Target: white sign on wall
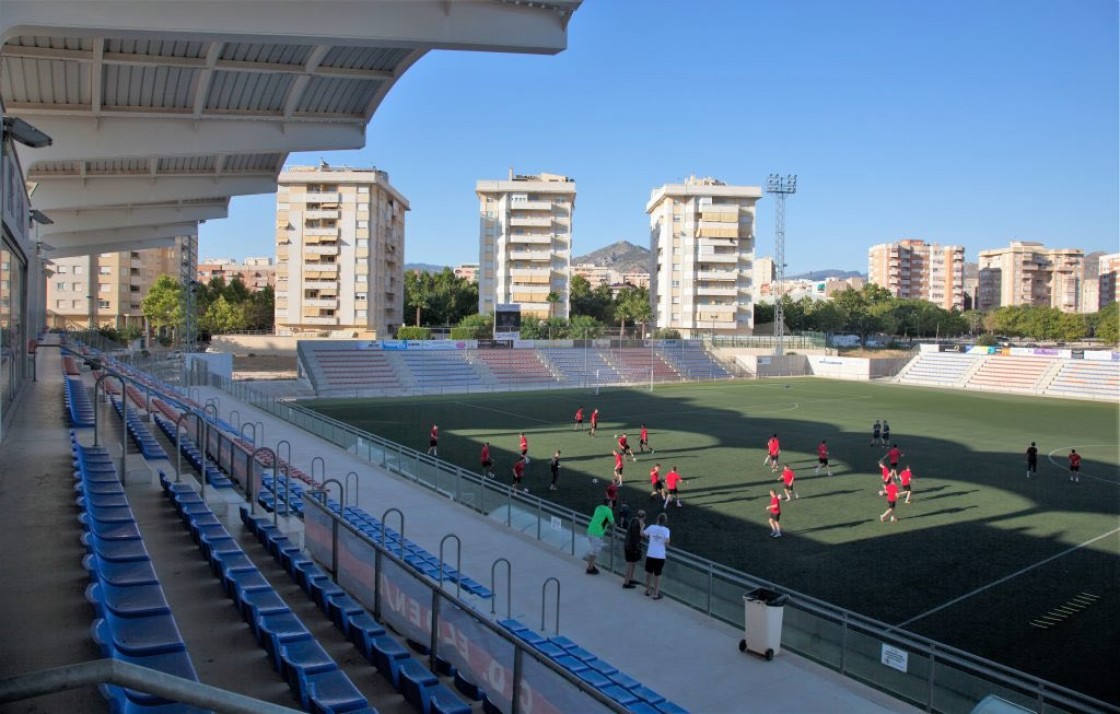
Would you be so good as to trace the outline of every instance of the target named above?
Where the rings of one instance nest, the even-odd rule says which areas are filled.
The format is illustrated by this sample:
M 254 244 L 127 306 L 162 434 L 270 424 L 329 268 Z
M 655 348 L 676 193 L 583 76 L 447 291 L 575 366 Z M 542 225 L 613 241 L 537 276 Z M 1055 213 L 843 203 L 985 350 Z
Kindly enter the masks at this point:
M 881 653 L 881 663 L 904 673 L 907 672 L 908 664 L 908 653 L 903 650 L 883 643 Z

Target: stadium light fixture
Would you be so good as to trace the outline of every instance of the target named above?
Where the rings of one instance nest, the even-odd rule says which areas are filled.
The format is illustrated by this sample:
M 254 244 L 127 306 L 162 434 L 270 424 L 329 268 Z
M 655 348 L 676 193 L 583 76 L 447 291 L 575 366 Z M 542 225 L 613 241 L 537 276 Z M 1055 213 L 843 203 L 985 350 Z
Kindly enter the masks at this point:
M 22 119 L 8 116 L 3 118 L 2 126 L 4 135 L 9 136 L 17 142 L 33 148 L 43 148 L 54 143 L 51 137 Z

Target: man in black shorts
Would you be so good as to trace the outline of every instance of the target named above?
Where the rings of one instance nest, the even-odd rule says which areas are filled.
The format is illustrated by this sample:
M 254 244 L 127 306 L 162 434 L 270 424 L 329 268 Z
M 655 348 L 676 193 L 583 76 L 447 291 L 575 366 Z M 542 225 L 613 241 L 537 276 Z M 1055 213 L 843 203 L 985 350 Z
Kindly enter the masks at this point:
M 1035 442 L 1032 442 L 1026 451 L 1027 463 L 1027 478 L 1031 478 L 1032 475 L 1037 475 L 1037 464 L 1038 450 Z
M 558 489 L 557 483 L 560 469 L 560 459 L 561 451 L 557 450 L 552 458 L 550 462 L 551 480 L 549 488 L 550 491 L 557 491 Z
M 873 426 L 873 430 L 871 440 L 869 445 L 874 446 L 881 442 L 881 424 L 879 420 L 876 420 Z

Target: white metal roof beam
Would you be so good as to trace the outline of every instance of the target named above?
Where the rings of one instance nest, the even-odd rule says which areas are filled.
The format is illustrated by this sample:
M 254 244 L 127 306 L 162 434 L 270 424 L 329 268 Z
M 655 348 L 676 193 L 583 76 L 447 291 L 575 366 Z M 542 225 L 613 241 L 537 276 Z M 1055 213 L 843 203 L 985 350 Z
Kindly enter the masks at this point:
M 89 209 L 55 209 L 49 215 L 54 224 L 40 227 L 39 234 L 42 238 L 58 233 L 78 233 L 84 231 L 116 229 L 156 224 L 195 222 L 228 217 L 228 198 L 213 202 L 172 205 L 167 204 L 101 207 Z
M 190 222 L 133 227 L 121 229 L 52 234 L 47 241 L 53 249 L 46 253 L 47 258 L 61 258 L 100 253 L 168 246 L 172 244 L 175 237 L 183 235 L 192 235 L 197 233 L 197 223 Z
M 395 74 L 389 71 L 368 69 L 318 66 L 312 70 L 307 69 L 307 63 L 291 64 L 219 59 L 223 42 L 212 42 L 210 54 L 202 58 L 104 52 L 103 38 L 97 38 L 93 51 L 9 45 L 4 47 L 0 53 L 5 57 L 32 59 L 71 61 L 81 63 L 98 63 L 118 65 L 175 67 L 203 70 L 217 70 L 271 74 L 277 73 L 302 75 L 315 74 L 319 76 L 373 80 L 393 79 Z M 322 45 L 325 51 L 331 49 L 331 45 Z M 215 47 L 218 53 L 211 54 Z
M 196 177 L 160 177 L 153 179 L 146 177 L 117 177 L 94 180 L 84 180 L 73 177 L 40 179 L 33 200 L 34 207 L 48 214 L 59 208 L 79 209 L 133 203 L 165 203 L 173 201 L 226 196 L 273 193 L 276 189 L 276 179 L 270 176 L 247 177 L 235 175 L 226 175 L 220 178 L 208 176 Z
M 193 108 L 193 114 L 196 120 L 200 117 L 205 107 L 213 74 L 213 69 L 219 58 L 224 44 L 220 42 L 211 42 L 205 58 L 205 69 L 199 73 L 197 78 Z
M 367 47 L 385 46 L 517 52 L 551 54 L 565 50 L 568 17 L 580 6 L 580 0 L 551 1 L 547 7 L 480 1 L 411 0 L 407 2 L 354 2 L 350 0 L 319 0 L 315 2 L 260 2 L 256 0 L 180 0 L 173 3 L 144 0 L 69 0 L 46 3 L 36 0 L 4 0 L 4 12 L 0 22 L 0 39 L 5 40 L 17 35 L 57 35 L 61 31 L 70 36 L 149 37 L 299 44 L 338 44 Z
M 172 118 L 122 117 L 97 122 L 89 117 L 35 115 L 33 124 L 56 140 L 51 146 L 19 153 L 24 165 L 49 161 L 113 159 L 123 156 L 159 155 L 163 157 L 226 154 L 340 150 L 362 148 L 365 144 L 365 126 L 359 121 L 347 123 L 303 121 L 283 122 L 253 120 Z
M 328 45 L 319 45 L 312 50 L 303 68 L 305 73 L 294 79 L 288 91 L 284 104 L 284 117 L 290 119 L 303 96 L 307 86 L 310 82 L 311 74 L 315 72 L 330 50 Z

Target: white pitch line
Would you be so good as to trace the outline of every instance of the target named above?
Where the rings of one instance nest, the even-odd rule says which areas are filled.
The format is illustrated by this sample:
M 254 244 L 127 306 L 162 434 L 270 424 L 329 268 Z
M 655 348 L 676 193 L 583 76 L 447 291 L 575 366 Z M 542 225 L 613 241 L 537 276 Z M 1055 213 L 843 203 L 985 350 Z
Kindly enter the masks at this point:
M 1120 526 L 1110 531 L 1024 568 L 977 589 L 956 598 L 896 625 L 892 629 L 904 628 L 914 622 L 958 603 L 973 596 L 1041 566 L 1102 539 L 1120 532 Z
M 524 415 L 490 407 L 458 401 L 454 403 L 462 406 L 489 411 L 513 417 L 544 423 L 556 423 L 552 421 Z
M 1056 453 L 1079 447 L 1075 445 L 1068 447 L 1059 447 L 1048 452 L 1047 457 L 1050 463 L 1058 469 L 1068 472 L 1068 466 L 1064 467 L 1056 461 L 1054 457 Z M 1117 481 L 1092 475 L 1084 472 L 1080 472 L 1080 476 L 1113 485 L 1120 485 Z M 1112 446 L 1110 445 L 1090 445 L 1084 448 L 1092 448 L 1095 446 Z

